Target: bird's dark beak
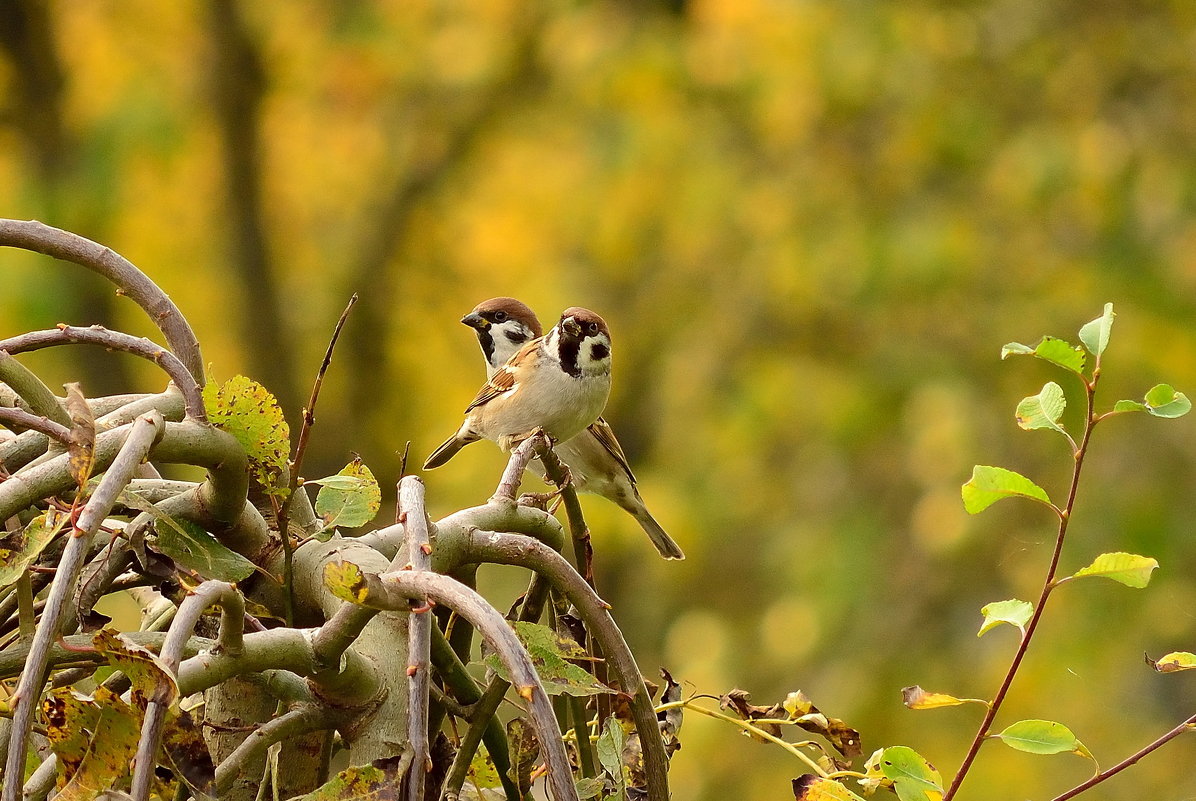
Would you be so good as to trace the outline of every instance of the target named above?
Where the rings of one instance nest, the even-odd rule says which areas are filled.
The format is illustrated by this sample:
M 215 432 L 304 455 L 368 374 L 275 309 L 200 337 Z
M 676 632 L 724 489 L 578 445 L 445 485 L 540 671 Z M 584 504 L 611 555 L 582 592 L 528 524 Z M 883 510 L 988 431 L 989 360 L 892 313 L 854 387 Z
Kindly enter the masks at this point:
M 476 312 L 471 312 L 463 317 L 460 322 L 470 327 L 480 331 L 486 330 L 490 327 L 491 323 Z
M 560 324 L 562 330 L 568 335 L 575 338 L 580 338 L 582 333 L 582 329 L 579 323 L 572 317 L 568 317 L 563 319 Z

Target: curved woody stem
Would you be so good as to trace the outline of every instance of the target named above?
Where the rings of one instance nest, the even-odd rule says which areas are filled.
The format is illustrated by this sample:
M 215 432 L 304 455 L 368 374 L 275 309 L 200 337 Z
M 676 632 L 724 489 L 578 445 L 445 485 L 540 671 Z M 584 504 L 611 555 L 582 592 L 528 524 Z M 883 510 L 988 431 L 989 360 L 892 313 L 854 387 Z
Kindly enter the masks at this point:
M 198 341 L 186 319 L 170 298 L 144 273 L 130 262 L 109 248 L 75 234 L 34 221 L 0 219 L 0 246 L 18 247 L 77 264 L 103 276 L 116 285 L 119 293 L 137 302 L 163 334 L 170 348 L 182 362 L 196 383 L 201 385 L 205 382 L 203 362 Z

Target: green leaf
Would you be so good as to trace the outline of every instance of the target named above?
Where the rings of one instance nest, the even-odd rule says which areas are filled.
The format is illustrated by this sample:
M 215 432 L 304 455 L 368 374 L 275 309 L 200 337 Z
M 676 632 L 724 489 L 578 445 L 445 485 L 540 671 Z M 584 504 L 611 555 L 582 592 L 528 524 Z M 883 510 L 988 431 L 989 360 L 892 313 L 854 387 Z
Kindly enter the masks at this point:
M 1077 374 L 1081 374 L 1085 364 L 1086 359 L 1082 350 L 1061 339 L 1047 336 L 1042 339 L 1036 347 L 1032 348 L 1020 343 L 1009 343 L 1002 348 L 1001 358 L 1004 359 L 1011 355 L 1033 355 Z
M 1035 348 L 1034 355 L 1038 357 L 1077 374 L 1081 374 L 1085 365 L 1086 358 L 1082 350 L 1064 340 L 1048 336 L 1043 338 L 1041 342 Z
M 1115 316 L 1112 303 L 1105 303 L 1102 316 L 1082 326 L 1079 332 L 1079 336 L 1083 344 L 1092 355 L 1099 357 L 1104 351 L 1108 345 Z
M 1160 566 L 1155 559 L 1122 552 L 1100 554 L 1090 565 L 1074 573 L 1070 578 L 1097 577 L 1107 578 L 1133 588 L 1145 588 L 1149 583 L 1152 572 Z
M 1147 392 L 1145 398 L 1146 411 L 1153 416 L 1164 418 L 1177 418 L 1186 415 L 1191 409 L 1191 402 L 1185 395 L 1166 384 L 1159 384 Z
M 883 750 L 880 757 L 880 767 L 885 777 L 893 781 L 893 788 L 900 801 L 938 801 L 943 794 L 941 775 L 925 759 L 912 749 L 904 746 L 893 746 Z
M 600 763 L 615 782 L 617 789 L 621 792 L 626 787 L 626 783 L 623 770 L 623 755 L 626 739 L 625 732 L 617 719 L 612 716 L 605 721 L 602 731 L 595 744 L 595 749 Z
M 1114 403 L 1113 411 L 1120 413 L 1147 411 L 1147 406 L 1140 402 L 1129 400 L 1121 400 Z
M 30 564 L 34 563 L 42 552 L 62 529 L 69 518 L 66 514 L 50 511 L 33 519 L 24 529 L 0 538 L 0 588 L 9 586 L 18 580 Z
M 1034 613 L 1034 606 L 1028 602 L 1016 599 L 989 603 L 980 609 L 985 618 L 983 623 L 977 634 L 977 638 L 983 635 L 999 625 L 1006 624 L 1015 626 L 1022 631 L 1024 637 L 1026 624 Z
M 343 561 L 326 563 L 324 570 L 324 584 L 335 596 L 343 600 L 358 604 L 363 604 L 369 594 L 367 577 L 355 563 Z
M 1024 720 L 1013 724 L 1000 733 L 993 735 L 1014 749 L 1028 753 L 1046 755 L 1069 752 L 1092 759 L 1092 755 L 1067 727 L 1057 722 L 1042 720 Z
M 1020 343 L 1013 342 L 1005 345 L 1000 352 L 1002 361 L 1011 355 L 1033 355 L 1035 351 L 1030 347 Z
M 1046 428 L 1064 433 L 1064 429 L 1057 423 L 1066 408 L 1066 400 L 1063 389 L 1055 382 L 1048 382 L 1037 395 L 1024 398 L 1018 405 L 1016 411 L 1016 419 L 1018 426 L 1025 430 L 1032 430 Z
M 244 376 L 238 375 L 219 386 L 213 381 L 204 386 L 203 395 L 205 409 L 211 423 L 230 433 L 244 449 L 249 458 L 252 477 L 270 494 L 284 498 L 289 489 L 280 482 L 287 468 L 290 448 L 289 441 L 289 428 L 275 397 L 262 385 Z
M 192 522 L 173 520 L 168 522 L 158 519 L 155 523 L 156 539 L 154 545 L 157 550 L 184 568 L 195 572 L 204 578 L 235 582 L 243 580 L 254 572 L 255 566 L 251 561 L 219 542 L 206 531 Z
M 484 745 L 480 745 L 475 753 L 468 771 L 468 783 L 480 788 L 492 788 L 499 787 L 501 783 L 498 772 L 494 766 L 489 754 Z
M 551 628 L 538 624 L 520 621 L 515 623 L 516 634 L 525 646 L 547 694 L 554 695 L 565 694 L 580 697 L 615 692 L 599 682 L 584 669 L 565 660 L 586 657 L 586 653 L 575 641 L 559 636 Z M 509 675 L 496 653 L 486 655 L 483 663 L 505 680 L 509 680 Z
M 1167 673 L 1196 669 L 1196 654 L 1188 652 L 1173 652 L 1165 655 L 1156 661 L 1147 658 L 1147 662 L 1156 672 Z
M 521 795 L 529 794 L 531 788 L 533 771 L 540 753 L 540 745 L 536 738 L 531 724 L 521 718 L 516 717 L 509 721 L 506 728 L 510 754 L 510 765 L 509 776 L 519 788 Z
M 575 781 L 575 790 L 580 801 L 586 801 L 592 798 L 599 798 L 606 785 L 602 780 L 595 777 L 583 777 Z
M 360 477 L 348 475 L 337 474 L 320 479 L 307 479 L 303 482 L 305 485 L 310 484 L 345 491 L 351 491 L 356 490 L 362 485 L 363 481 Z
M 352 766 L 342 771 L 329 781 L 315 790 L 291 801 L 392 801 L 399 797 L 395 789 L 402 778 L 399 773 L 400 759 L 396 757 L 379 759 L 368 765 Z
M 325 527 L 342 526 L 350 528 L 361 526 L 373 519 L 380 507 L 381 499 L 380 488 L 371 471 L 359 458 L 355 458 L 335 476 L 309 482 L 323 485 L 316 497 L 315 512 L 323 519 Z
M 1004 468 L 976 465 L 970 480 L 962 486 L 962 496 L 965 508 L 971 514 L 977 514 L 1000 499 L 1017 496 L 1025 497 L 1048 505 L 1052 505 L 1046 492 L 1031 481 L 1018 473 Z

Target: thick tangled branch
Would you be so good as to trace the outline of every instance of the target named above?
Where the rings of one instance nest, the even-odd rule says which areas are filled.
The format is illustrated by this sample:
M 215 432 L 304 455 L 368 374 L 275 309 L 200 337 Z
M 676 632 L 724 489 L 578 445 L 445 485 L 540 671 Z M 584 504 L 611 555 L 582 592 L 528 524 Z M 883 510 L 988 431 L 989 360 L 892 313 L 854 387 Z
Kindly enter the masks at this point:
M 143 337 L 136 337 L 96 325 L 85 327 L 62 325 L 54 329 L 31 332 L 0 341 L 0 350 L 10 354 L 15 354 L 68 344 L 89 344 L 129 353 L 157 364 L 163 369 L 183 394 L 188 417 L 201 421 L 206 420 L 201 393 L 202 387 L 188 371 L 183 362 L 171 352 Z
M 216 792 L 227 794 L 245 771 L 257 770 L 265 748 L 310 732 L 337 729 L 358 763 L 403 749 L 410 800 L 422 799 L 431 763 L 429 741 L 438 732 L 446 709 L 470 721 L 444 792 L 456 793 L 478 741 L 484 737 L 496 767 L 507 772 L 505 734 L 495 712 L 511 685 L 526 703 L 546 760 L 550 790 L 558 801 L 578 798 L 556 716 L 529 657 L 502 614 L 452 573 L 470 582 L 479 562 L 514 564 L 532 571 L 532 582 L 518 617 L 538 621 L 551 588 L 573 603 L 595 639 L 608 654 L 619 684 L 629 697 L 645 755 L 649 801 L 667 801 L 666 757 L 644 683 L 605 604 L 558 553 L 566 539 L 556 518 L 517 496 L 526 464 L 539 457 L 562 485 L 564 471 L 544 436 L 532 437 L 514 451 L 494 496 L 486 504 L 449 515 L 433 525 L 426 516 L 423 482 L 408 476 L 399 483 L 400 524 L 355 539 L 307 540 L 297 550 L 285 549 L 293 570 L 281 570 L 277 533 L 248 501 L 248 456 L 232 436 L 205 423 L 201 391 L 203 376 L 198 344 L 180 311 L 143 273 L 107 248 L 39 223 L 0 220 L 0 244 L 27 248 L 79 263 L 106 276 L 147 311 L 165 335 L 170 351 L 148 340 L 97 327 L 63 326 L 0 340 L 1 423 L 22 433 L 0 444 L 0 460 L 11 474 L 0 483 L 0 520 L 43 506 L 60 504 L 78 490 L 69 455 L 54 444 L 72 440 L 71 419 L 59 398 L 11 354 L 62 344 L 92 344 L 153 360 L 173 382 L 165 393 L 88 400 L 97 425 L 89 466 L 99 480 L 64 545 L 53 543 L 39 557 L 43 566 L 62 553 L 47 592 L 45 573 L 26 574 L 19 591 L 0 596 L 0 623 L 26 633 L 0 653 L 0 678 L 19 676 L 1 801 L 17 801 L 33 715 L 50 670 L 56 686 L 70 686 L 105 660 L 75 626 L 103 594 L 144 584 L 149 574 L 128 573 L 145 552 L 145 530 L 163 516 L 196 522 L 225 546 L 251 559 L 263 574 L 286 576 L 295 619 L 310 621 L 308 630 L 285 626 L 266 630 L 244 611 L 246 598 L 276 610 L 282 587 L 252 578 L 241 587 L 210 580 L 191 591 L 178 608 L 156 595 L 166 612 L 150 625 L 170 633 L 130 633 L 129 639 L 159 648 L 183 695 L 224 688 L 231 679 L 279 701 L 276 714 L 256 713 L 260 726 L 233 741 L 216 770 Z M 484 691 L 460 661 L 468 658 L 470 636 L 447 638 L 429 611 L 437 604 L 454 611 L 465 636 L 475 628 L 506 665 L 513 683 L 495 677 Z M 148 700 L 131 777 L 132 798 L 148 798 L 167 710 L 164 699 Z M 364 605 L 339 601 L 323 583 L 323 566 L 342 559 L 359 565 L 367 579 Z M 309 408 L 293 472 L 292 498 L 274 510 L 314 535 L 320 526 L 297 472 L 314 416 Z M 209 476 L 201 483 L 165 481 L 147 461 L 205 466 Z M 582 565 L 588 565 L 585 525 L 571 487 L 562 489 Z M 216 643 L 194 635 L 199 619 L 212 602 L 222 607 L 221 631 Z M 30 797 L 43 797 L 52 786 L 57 759 L 45 759 L 25 788 Z M 125 490 L 121 526 L 105 528 L 107 541 L 91 542 Z M 104 682 L 118 693 L 130 686 L 119 672 Z M 433 669 L 453 697 L 436 688 L 435 704 L 431 699 Z M 512 776 L 503 777 L 508 798 L 519 794 Z M 578 733 L 585 736 L 587 720 L 578 714 Z
M 147 456 L 155 440 L 162 434 L 164 423 L 160 415 L 151 412 L 138 420 L 125 434 L 119 452 L 80 514 L 54 578 L 47 603 L 30 648 L 30 653 L 16 691 L 12 730 L 3 789 L 3 801 L 19 801 L 27 740 L 32 725 L 33 711 L 40 698 L 40 690 L 45 679 L 49 648 L 59 633 L 59 623 L 68 598 L 74 591 L 90 541 L 115 502 L 119 492 L 130 481 L 135 470 Z

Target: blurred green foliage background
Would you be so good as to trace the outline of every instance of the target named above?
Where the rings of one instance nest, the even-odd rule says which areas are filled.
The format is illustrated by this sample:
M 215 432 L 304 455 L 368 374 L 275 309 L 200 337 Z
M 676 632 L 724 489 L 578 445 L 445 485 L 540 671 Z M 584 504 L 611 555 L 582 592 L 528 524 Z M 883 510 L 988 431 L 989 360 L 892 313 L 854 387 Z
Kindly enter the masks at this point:
M 883 744 L 910 744 L 950 776 L 979 720 L 975 708 L 910 713 L 897 692 L 909 683 L 962 696 L 991 696 L 1013 651 L 1009 627 L 975 639 L 983 603 L 1011 597 L 1035 599 L 1053 540 L 1053 519 L 1040 508 L 1008 503 L 968 519 L 957 494 L 973 463 L 1010 466 L 1060 495 L 1072 469 L 1063 438 L 1014 427 L 1015 402 L 1057 378 L 1079 403 L 1078 385 L 1037 360 L 997 361 L 1001 344 L 1052 334 L 1069 338 L 1109 300 L 1120 312 L 1102 381 L 1105 406 L 1163 380 L 1196 391 L 1196 5 L 1186 0 L 1014 0 L 878 3 L 855 0 L 445 0 L 240 2 L 230 0 L 11 0 L 0 9 L 0 216 L 41 219 L 110 245 L 157 279 L 191 319 L 216 378 L 247 372 L 270 386 L 295 422 L 336 317 L 352 291 L 361 293 L 322 395 L 307 473 L 330 474 L 357 451 L 387 485 L 408 439 L 417 462 L 450 432 L 483 375 L 473 334 L 456 320 L 482 298 L 516 294 L 551 320 L 568 304 L 598 309 L 614 329 L 616 376 L 609 412 L 653 511 L 690 554 L 684 563 L 659 562 L 633 521 L 599 498 L 585 501 L 596 540 L 598 582 L 649 675 L 661 664 L 703 693 L 742 687 L 767 704 L 796 688 L 863 731 L 866 753 Z M 1194 712 L 1193 679 L 1150 673 L 1141 655 L 1196 649 L 1193 423 L 1128 417 L 1098 428 L 1062 568 L 1069 573 L 1105 550 L 1155 555 L 1163 566 L 1144 592 L 1105 582 L 1079 583 L 1057 593 L 998 726 L 1029 716 L 1064 721 L 1107 767 Z M 66 321 L 154 333 L 136 309 L 76 267 L 5 250 L 0 310 L 5 336 Z M 690 716 L 671 772 L 676 799 L 784 799 L 798 762 L 715 721 Z M 963 793 L 967 799 L 1048 798 L 1089 776 L 1090 764 L 1073 756 L 1033 757 L 989 744 Z M 1105 799 L 1194 798 L 1193 743 L 1181 739 L 1090 795 Z M 100 353 L 56 353 L 26 359 L 54 382 L 80 377 L 90 393 L 159 389 L 153 369 Z M 426 479 L 437 515 L 488 497 L 504 458 L 481 443 Z M 497 574 L 493 592 L 510 593 L 518 580 Z

